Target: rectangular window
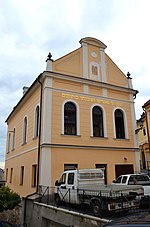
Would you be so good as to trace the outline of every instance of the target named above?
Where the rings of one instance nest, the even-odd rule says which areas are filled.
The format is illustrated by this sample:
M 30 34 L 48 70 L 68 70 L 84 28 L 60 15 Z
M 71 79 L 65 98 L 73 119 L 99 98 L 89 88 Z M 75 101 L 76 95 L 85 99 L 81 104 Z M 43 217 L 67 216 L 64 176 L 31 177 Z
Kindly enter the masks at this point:
M 78 164 L 64 164 L 64 171 L 69 170 L 74 170 L 78 168 Z
M 10 177 L 10 183 L 12 183 L 13 173 L 13 168 L 11 168 Z
M 6 183 L 8 179 L 8 167 L 6 170 Z
M 20 185 L 23 185 L 24 175 L 24 166 L 21 166 L 20 179 Z
M 37 171 L 37 165 L 32 165 L 32 187 L 36 187 Z

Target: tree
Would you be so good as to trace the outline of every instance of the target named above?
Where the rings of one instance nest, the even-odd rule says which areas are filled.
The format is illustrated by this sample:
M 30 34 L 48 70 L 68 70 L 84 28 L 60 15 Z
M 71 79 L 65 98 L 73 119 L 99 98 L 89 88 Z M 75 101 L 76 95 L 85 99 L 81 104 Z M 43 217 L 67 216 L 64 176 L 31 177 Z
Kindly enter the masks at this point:
M 19 195 L 11 190 L 8 186 L 4 186 L 4 185 L 0 187 L 0 212 L 4 211 L 2 210 L 12 209 L 17 205 L 20 203 L 21 199 Z

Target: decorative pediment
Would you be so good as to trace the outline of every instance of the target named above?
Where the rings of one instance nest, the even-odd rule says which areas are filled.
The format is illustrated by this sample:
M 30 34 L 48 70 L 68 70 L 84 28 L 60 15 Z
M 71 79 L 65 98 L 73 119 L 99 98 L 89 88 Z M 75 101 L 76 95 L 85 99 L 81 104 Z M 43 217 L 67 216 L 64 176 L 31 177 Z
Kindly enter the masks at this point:
M 105 49 L 107 47 L 104 43 L 99 40 L 95 38 L 89 37 L 84 37 L 86 38 L 82 38 L 79 42 L 82 46 L 84 42 L 85 43 L 88 44 L 99 47 L 100 48 Z

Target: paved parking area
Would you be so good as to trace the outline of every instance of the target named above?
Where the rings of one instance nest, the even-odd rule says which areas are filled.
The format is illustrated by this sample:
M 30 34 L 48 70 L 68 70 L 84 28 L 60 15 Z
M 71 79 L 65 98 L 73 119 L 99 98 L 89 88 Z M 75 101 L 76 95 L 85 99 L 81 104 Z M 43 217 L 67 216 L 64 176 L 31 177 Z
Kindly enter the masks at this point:
M 112 225 L 117 224 L 117 225 L 122 224 L 150 224 L 150 210 L 142 209 L 138 209 L 136 210 L 132 210 L 132 211 L 121 215 L 120 217 L 118 216 L 114 217 L 116 216 L 109 218 L 113 221 L 108 225 Z

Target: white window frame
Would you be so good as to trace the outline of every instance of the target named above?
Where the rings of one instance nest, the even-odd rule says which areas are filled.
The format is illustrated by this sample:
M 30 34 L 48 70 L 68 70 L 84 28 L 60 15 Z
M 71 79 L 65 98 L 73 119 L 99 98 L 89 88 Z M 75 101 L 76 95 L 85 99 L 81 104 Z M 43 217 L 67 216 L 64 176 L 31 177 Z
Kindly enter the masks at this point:
M 100 65 L 96 62 L 92 61 L 91 63 L 90 61 L 90 78 L 96 80 L 100 80 Z M 92 71 L 92 66 L 96 67 L 94 66 L 96 66 L 98 71 L 98 75 L 93 74 Z
M 117 139 L 116 137 L 116 133 L 115 120 L 115 112 L 117 109 L 122 111 L 123 115 L 124 125 L 125 135 L 125 139 L 129 139 L 128 132 L 127 118 L 126 113 L 124 109 L 120 107 L 115 107 L 113 110 L 113 120 L 114 134 L 114 138 Z
M 103 117 L 103 125 L 104 137 L 96 137 L 99 138 L 103 138 L 107 137 L 107 132 L 106 117 L 106 112 L 103 106 L 96 103 L 92 104 L 94 105 L 91 105 L 90 113 L 91 119 L 91 137 L 93 137 L 93 111 L 92 111 L 95 106 L 97 106 L 101 108 L 102 109 Z
M 7 153 L 10 153 L 10 146 L 11 138 L 11 134 L 12 133 L 8 132 L 8 140 L 7 147 L 8 145 L 7 149 Z
M 76 124 L 77 130 L 77 136 L 81 135 L 80 134 L 80 111 L 79 106 L 74 100 L 69 99 L 65 100 L 62 104 L 62 130 L 61 134 L 65 135 L 64 134 L 64 107 L 67 102 L 72 102 L 76 107 L 76 118 L 77 116 L 76 122 L 77 126 Z
M 12 145 L 12 150 L 16 149 L 15 148 L 15 144 L 16 140 L 15 142 L 16 138 L 16 127 L 14 127 L 13 132 Z
M 26 144 L 27 142 L 27 138 L 28 124 L 28 118 L 29 117 L 25 116 L 23 122 L 23 139 L 22 137 L 23 141 L 23 144 Z M 26 128 L 25 125 L 25 119 L 27 119 Z
M 33 138 L 35 138 L 39 136 L 39 131 L 40 117 L 40 108 L 39 104 L 37 105 L 36 106 L 34 112 L 34 133 Z M 37 128 L 37 106 L 39 109 L 39 116 L 38 129 Z M 38 131 L 38 136 L 37 133 L 37 129 Z

